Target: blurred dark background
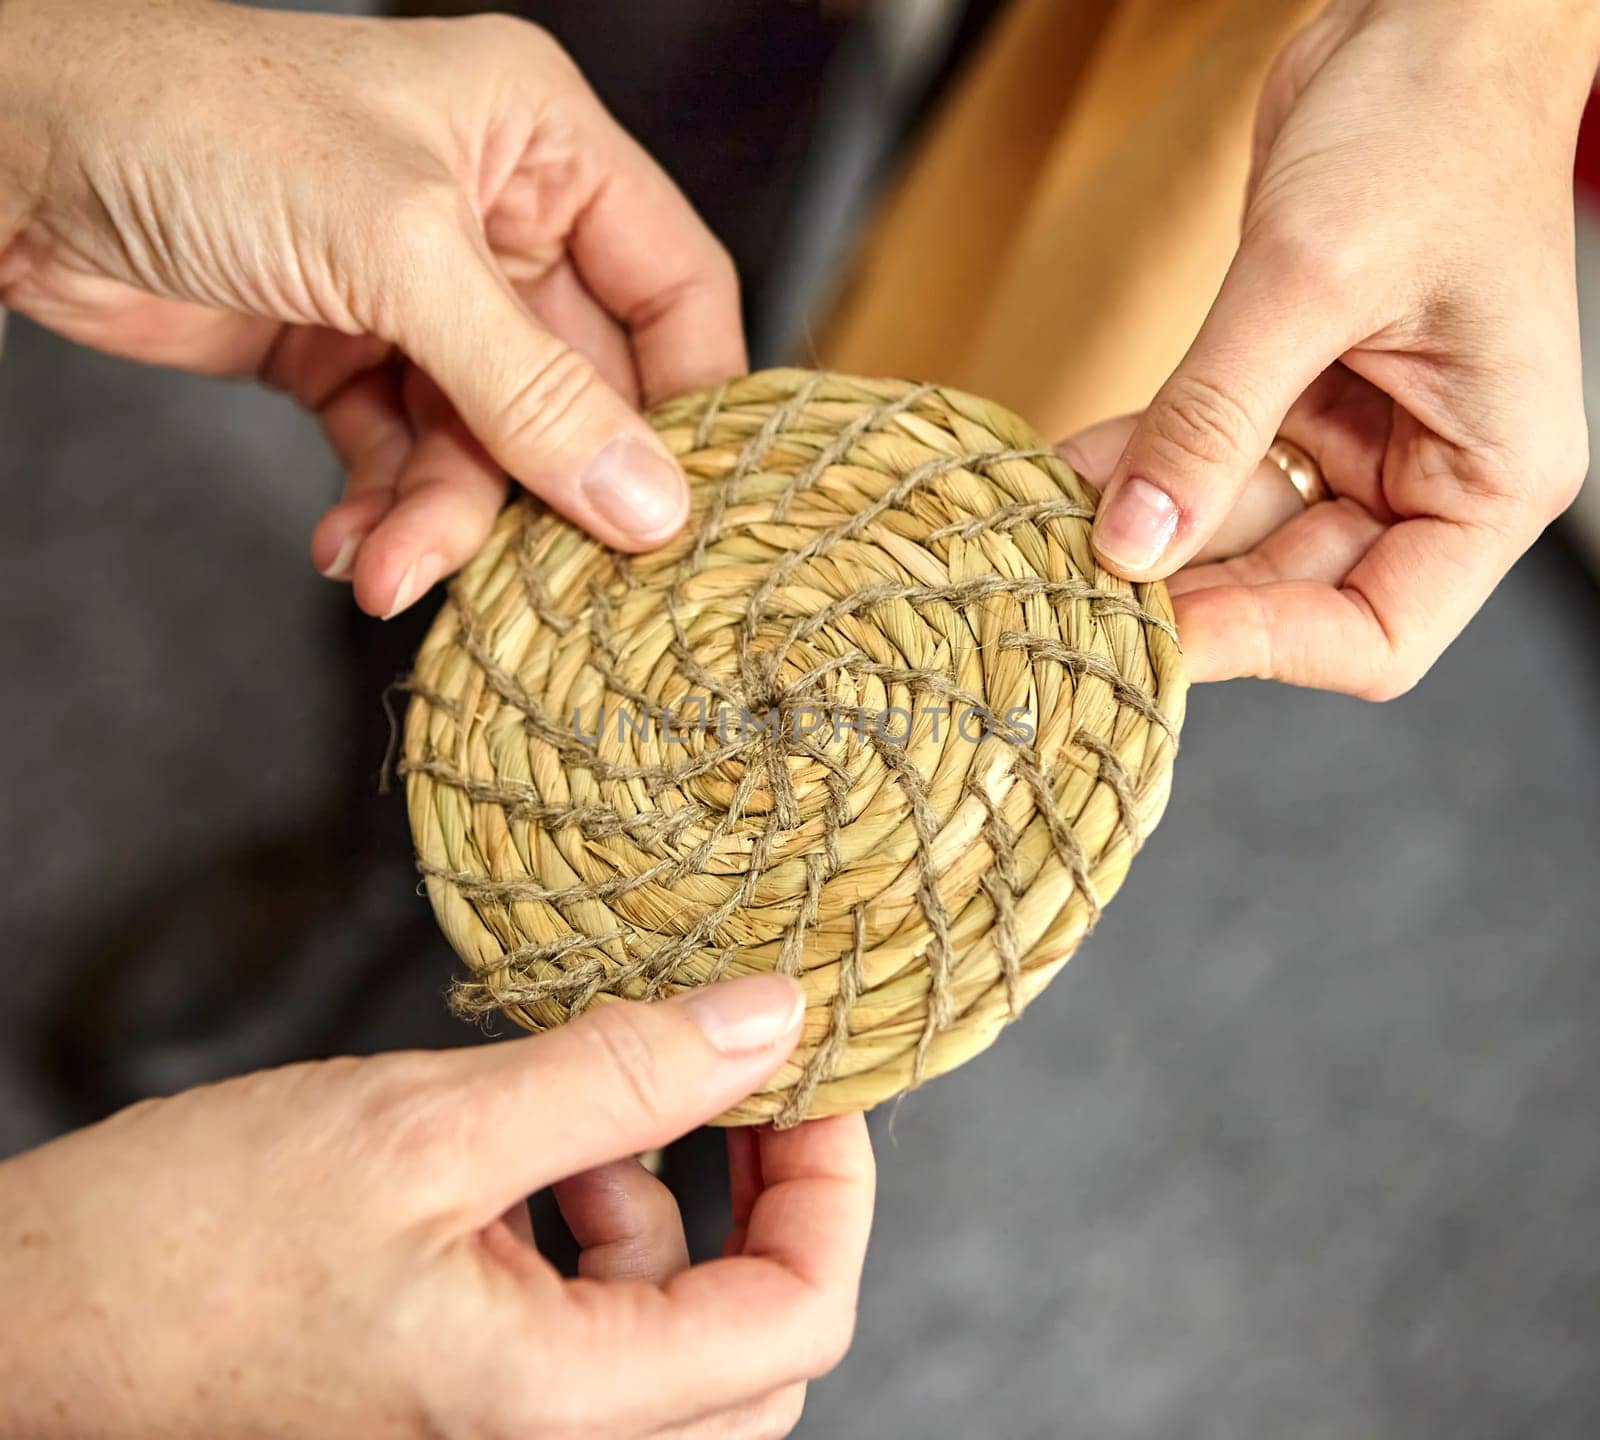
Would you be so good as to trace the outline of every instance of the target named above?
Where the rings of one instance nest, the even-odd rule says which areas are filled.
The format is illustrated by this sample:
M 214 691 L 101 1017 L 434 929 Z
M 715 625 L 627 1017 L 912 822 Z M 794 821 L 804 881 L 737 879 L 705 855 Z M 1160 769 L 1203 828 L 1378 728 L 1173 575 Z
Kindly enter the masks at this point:
M 1600 1432 L 1600 741 L 1599 600 L 1576 527 L 1542 540 L 1417 693 L 1386 707 L 1244 683 L 1195 693 L 1171 812 L 1089 946 L 992 1052 L 876 1118 L 883 1189 L 858 1342 L 840 1373 L 816 1387 L 800 1434 L 834 1440 L 899 1437 L 1583 1437 Z M 415 888 L 400 799 L 377 795 L 385 685 L 404 669 L 427 615 L 382 626 L 310 570 L 305 542 L 340 479 L 311 422 L 260 390 L 147 371 L 68 346 L 13 319 L 0 372 L 0 566 L 5 888 L 0 921 L 11 955 L 0 1025 L 0 1155 L 26 1147 L 141 1094 L 305 1055 L 475 1041 L 443 1008 L 452 959 Z M 863 28 L 854 5 L 552 2 L 529 7 L 567 40 L 613 107 L 659 152 L 740 255 L 761 359 L 781 353 L 896 143 L 994 7 L 911 3 Z M 668 1161 L 704 1235 L 718 1224 L 716 1146 L 701 1141 Z M 730 119 L 692 97 L 707 66 L 766 118 L 730 145 Z M 1584 276 L 1600 278 L 1600 245 L 1584 222 Z M 646 39 L 618 44 L 623 18 Z

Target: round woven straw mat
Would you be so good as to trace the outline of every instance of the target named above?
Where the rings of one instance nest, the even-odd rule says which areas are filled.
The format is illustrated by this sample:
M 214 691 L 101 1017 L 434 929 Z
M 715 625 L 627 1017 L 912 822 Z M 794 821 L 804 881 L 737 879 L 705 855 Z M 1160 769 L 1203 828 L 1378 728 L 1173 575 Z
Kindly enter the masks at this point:
M 777 970 L 799 978 L 809 999 L 802 1041 L 783 1070 L 723 1122 L 780 1122 L 869 1107 L 973 1057 L 1049 982 L 1095 921 L 1166 804 L 1186 690 L 1165 587 L 1130 584 L 1098 568 L 1089 545 L 1094 495 L 1029 427 L 1002 408 L 951 389 L 778 369 L 664 404 L 651 419 L 691 480 L 693 516 L 674 542 L 646 556 L 619 557 L 529 499 L 507 509 L 483 552 L 460 574 L 417 659 L 402 762 L 419 865 L 443 929 L 467 965 L 453 1004 L 466 1017 L 499 1011 L 540 1030 L 614 997 L 655 997 L 732 976 Z

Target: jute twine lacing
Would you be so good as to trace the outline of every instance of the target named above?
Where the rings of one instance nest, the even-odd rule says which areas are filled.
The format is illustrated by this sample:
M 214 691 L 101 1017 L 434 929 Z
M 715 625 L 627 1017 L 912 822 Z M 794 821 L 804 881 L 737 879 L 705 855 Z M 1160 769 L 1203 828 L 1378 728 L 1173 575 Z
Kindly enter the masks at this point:
M 501 1011 L 537 1031 L 615 997 L 651 998 L 732 976 L 776 970 L 799 978 L 809 999 L 802 1043 L 770 1084 L 722 1119 L 781 1123 L 868 1107 L 970 1059 L 1047 983 L 1083 939 L 1165 806 L 1186 691 L 1165 588 L 1130 584 L 1098 568 L 1089 541 L 1094 497 L 1028 426 L 1001 408 L 951 389 L 777 369 L 666 404 L 651 419 L 691 480 L 693 516 L 677 540 L 648 556 L 620 558 L 529 499 L 509 507 L 482 553 L 459 576 L 417 659 L 401 760 L 420 869 L 443 929 L 467 965 L 452 1002 L 464 1017 Z

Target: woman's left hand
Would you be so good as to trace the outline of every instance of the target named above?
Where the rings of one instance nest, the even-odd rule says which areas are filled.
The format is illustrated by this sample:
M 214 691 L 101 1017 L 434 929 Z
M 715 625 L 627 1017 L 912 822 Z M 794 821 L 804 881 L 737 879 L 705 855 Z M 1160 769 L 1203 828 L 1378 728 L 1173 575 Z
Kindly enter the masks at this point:
M 1600 52 L 1600 13 L 1576 0 L 1373 0 L 1337 0 L 1279 56 L 1263 91 L 1241 244 L 1208 319 L 1183 361 L 1138 421 L 1108 422 L 1069 440 L 1062 449 L 1105 493 L 1094 542 L 1107 566 L 1131 579 L 1171 578 L 1180 629 L 1194 679 L 1257 675 L 1384 700 L 1410 689 L 1466 624 L 1514 561 L 1573 499 L 1587 469 L 1574 276 L 1571 172 L 1577 130 Z M 1265 488 L 1264 453 L 1280 433 L 1317 461 L 1333 493 L 1233 558 L 1206 563 L 1239 500 Z

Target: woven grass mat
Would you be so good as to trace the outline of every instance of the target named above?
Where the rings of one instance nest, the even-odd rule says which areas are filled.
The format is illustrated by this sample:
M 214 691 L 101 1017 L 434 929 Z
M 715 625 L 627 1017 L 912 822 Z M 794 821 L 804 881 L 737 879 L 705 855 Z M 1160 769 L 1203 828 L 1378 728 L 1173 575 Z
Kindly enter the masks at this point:
M 1093 925 L 1166 805 L 1186 690 L 1165 587 L 1130 584 L 1098 568 L 1089 543 L 1094 495 L 1027 425 L 1002 408 L 952 389 L 776 369 L 665 404 L 651 419 L 691 480 L 692 519 L 673 543 L 644 557 L 619 557 L 528 498 L 506 509 L 485 549 L 459 576 L 416 661 L 401 761 L 419 864 L 442 928 L 467 965 L 452 1002 L 468 1018 L 500 1012 L 537 1031 L 614 997 L 655 997 L 726 977 L 776 970 L 798 977 L 809 999 L 802 1043 L 767 1087 L 721 1119 L 780 1122 L 866 1108 L 971 1059 L 1047 984 Z

